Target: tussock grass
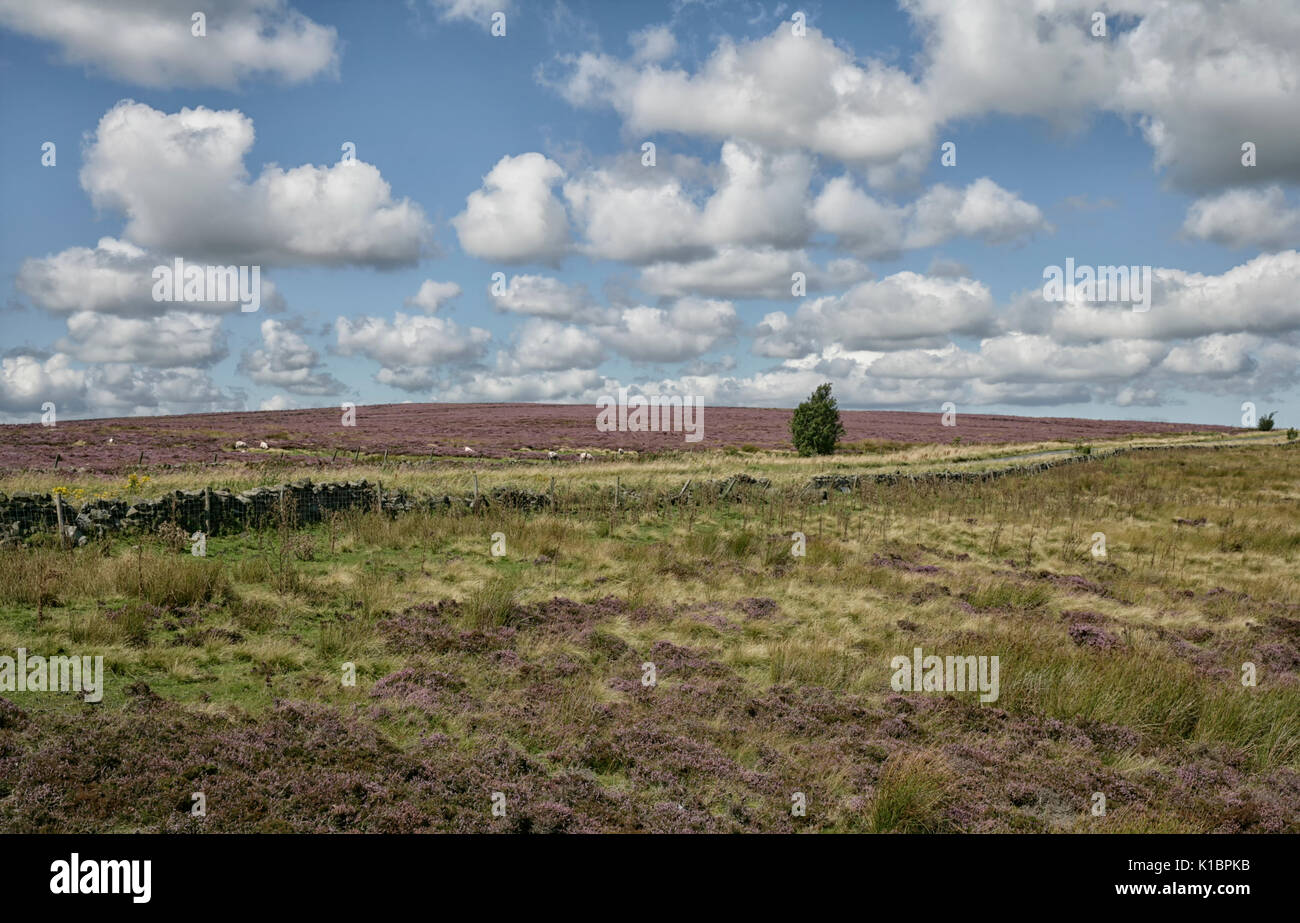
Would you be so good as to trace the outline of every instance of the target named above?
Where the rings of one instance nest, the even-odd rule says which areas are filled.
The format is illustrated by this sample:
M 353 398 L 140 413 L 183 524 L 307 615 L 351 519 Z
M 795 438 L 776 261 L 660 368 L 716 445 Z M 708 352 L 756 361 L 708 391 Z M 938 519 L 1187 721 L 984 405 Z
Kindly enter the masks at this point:
M 162 607 L 178 607 L 191 606 L 223 598 L 230 590 L 230 584 L 222 562 L 188 555 L 139 554 L 110 559 L 105 563 L 106 577 L 119 594 L 126 596 L 133 595 L 151 604 Z
M 511 576 L 502 576 L 487 581 L 469 593 L 462 603 L 464 619 L 467 626 L 474 629 L 486 629 L 502 627 L 508 625 L 514 612 L 520 601 L 520 592 L 518 581 Z
M 67 637 L 72 644 L 79 646 L 106 647 L 114 645 L 146 646 L 149 638 L 150 614 L 141 604 L 134 603 L 124 606 L 118 617 L 110 618 L 105 612 L 69 612 L 67 624 Z
M 35 606 L 40 602 L 49 605 L 66 600 L 102 599 L 106 597 L 132 597 L 157 606 L 189 606 L 225 598 L 230 593 L 230 583 L 223 564 L 218 561 L 136 546 L 107 557 L 92 549 L 83 549 L 71 554 L 52 548 L 19 548 L 0 552 L 0 604 Z
M 863 675 L 863 666 L 859 657 L 833 643 L 785 641 L 770 645 L 768 655 L 770 662 L 770 679 L 773 684 L 808 685 L 837 690 L 856 690 Z
M 1127 726 L 1156 737 L 1188 738 L 1195 732 L 1205 704 L 1206 689 L 1187 664 L 1151 650 L 1123 650 L 1101 653 L 1061 643 L 1059 636 L 1050 639 L 1041 629 L 1026 634 L 1001 633 L 989 648 L 1001 656 L 1002 686 L 1000 704 L 1058 718 Z
M 869 812 L 869 830 L 875 833 L 932 833 L 953 832 L 954 826 L 945 816 L 945 809 L 957 796 L 954 774 L 937 754 L 920 751 L 892 756 L 883 765 Z
M 1194 735 L 1196 740 L 1215 743 L 1224 742 L 1240 749 L 1248 755 L 1252 764 L 1261 769 L 1300 764 L 1300 689 L 1292 686 L 1280 688 L 1256 688 L 1243 692 L 1225 689 L 1216 690 L 1207 696 Z
M 1300 687 L 1249 688 L 1209 684 L 1187 664 L 1148 644 L 1102 653 L 1063 644 L 1040 628 L 999 636 L 988 647 L 1001 656 L 1002 689 L 999 705 L 1073 721 L 1095 722 L 1129 727 L 1159 741 L 1176 739 L 1229 745 L 1240 749 L 1261 769 L 1300 763 Z
M 1052 596 L 1047 587 L 1007 581 L 983 582 L 968 596 L 969 603 L 977 609 L 1004 609 L 1025 611 L 1039 609 L 1046 605 Z

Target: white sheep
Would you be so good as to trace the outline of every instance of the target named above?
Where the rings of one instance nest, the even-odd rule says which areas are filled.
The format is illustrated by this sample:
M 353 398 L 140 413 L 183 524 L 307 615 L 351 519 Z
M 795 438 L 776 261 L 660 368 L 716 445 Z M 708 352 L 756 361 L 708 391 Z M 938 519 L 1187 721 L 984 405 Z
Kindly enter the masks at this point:
M 578 455 L 580 461 L 589 461 L 594 460 L 594 456 L 591 453 L 583 452 Z
M 548 459 L 553 460 L 558 459 L 558 453 L 554 451 L 548 451 L 547 454 Z
M 470 455 L 476 454 L 475 450 L 468 446 L 463 446 L 463 454 Z
M 265 450 L 270 448 L 266 441 L 261 441 L 259 448 Z
M 113 437 L 109 437 L 107 444 L 111 445 L 114 444 L 114 439 Z
M 247 448 L 247 444 L 241 440 L 234 443 L 234 447 L 237 449 L 242 449 Z

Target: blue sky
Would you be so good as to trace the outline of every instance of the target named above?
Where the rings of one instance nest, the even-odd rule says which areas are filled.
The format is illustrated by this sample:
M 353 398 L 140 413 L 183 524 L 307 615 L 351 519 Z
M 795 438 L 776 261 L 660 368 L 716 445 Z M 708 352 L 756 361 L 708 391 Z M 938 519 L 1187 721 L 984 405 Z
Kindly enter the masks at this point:
M 822 380 L 833 381 L 843 407 L 994 412 L 1237 423 L 1246 400 L 1288 422 L 1297 403 L 1300 133 L 1295 117 L 1300 15 L 1291 3 L 1187 4 L 1175 13 L 1144 0 L 1107 5 L 1107 35 L 1093 35 L 1093 3 L 1048 3 L 1036 18 L 1014 1 L 784 4 L 423 0 L 372 4 L 243 0 L 206 4 L 206 35 L 192 35 L 191 3 L 0 2 L 0 285 L 4 285 L 0 420 L 34 421 L 48 400 L 67 418 L 408 401 L 534 400 L 588 403 L 620 386 L 699 396 L 712 405 L 792 406 Z M 151 269 L 178 256 L 195 265 L 259 264 L 266 287 L 257 313 L 212 303 L 162 304 L 150 297 Z M 1149 312 L 1118 301 L 1045 302 L 1042 272 L 1070 258 L 1080 265 L 1152 266 L 1156 281 Z M 791 270 L 806 272 L 808 294 L 791 297 Z M 1242 165 L 1241 142 L 1257 144 L 1258 163 Z M 956 165 L 941 164 L 941 144 L 956 143 Z M 58 145 L 55 166 L 41 164 L 45 141 Z M 488 292 L 494 272 L 504 273 L 506 295 Z M 656 144 L 654 166 L 642 164 L 642 142 Z M 505 36 L 489 31 L 496 11 L 505 14 Z M 359 164 L 338 163 L 348 140 Z

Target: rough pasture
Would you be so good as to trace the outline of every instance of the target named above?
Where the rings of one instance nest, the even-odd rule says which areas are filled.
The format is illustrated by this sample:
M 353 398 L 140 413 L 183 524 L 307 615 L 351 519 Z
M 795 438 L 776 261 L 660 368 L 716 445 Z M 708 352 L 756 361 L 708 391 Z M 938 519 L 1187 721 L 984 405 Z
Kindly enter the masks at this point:
M 103 657 L 101 701 L 70 691 L 0 690 L 0 830 L 10 832 L 640 831 L 693 832 L 1300 832 L 1300 505 L 1293 443 L 1140 451 L 988 482 L 906 481 L 818 493 L 777 491 L 760 504 L 701 490 L 682 503 L 568 504 L 529 512 L 497 504 L 391 516 L 374 511 L 211 536 L 200 558 L 174 529 L 62 548 L 53 539 L 0 548 L 0 652 Z M 897 687 L 894 658 L 920 650 L 939 656 L 999 657 L 999 695 L 985 703 L 970 690 Z M 193 792 L 205 794 L 206 815 L 191 814 Z M 1105 558 L 1093 554 L 1095 532 L 1106 535 Z M 494 815 L 496 792 L 509 809 Z

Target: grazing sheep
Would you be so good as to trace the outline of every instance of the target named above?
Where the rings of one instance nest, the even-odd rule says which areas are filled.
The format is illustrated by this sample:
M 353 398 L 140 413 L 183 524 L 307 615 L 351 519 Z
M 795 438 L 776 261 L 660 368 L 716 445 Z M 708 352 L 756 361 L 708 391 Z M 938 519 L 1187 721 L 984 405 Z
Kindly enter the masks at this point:
M 114 438 L 110 436 L 107 442 L 111 446 L 114 442 Z
M 592 454 L 585 452 L 581 452 L 578 457 L 580 461 L 589 461 L 594 460 L 594 456 Z
M 234 447 L 237 449 L 247 448 L 247 445 L 243 440 L 234 442 Z
M 267 442 L 261 440 L 259 448 L 264 450 L 269 448 Z
M 463 446 L 463 454 L 470 455 L 474 455 L 476 454 L 475 450 L 468 446 Z
M 548 451 L 547 454 L 548 459 L 553 460 L 558 459 L 558 453 L 554 451 Z

